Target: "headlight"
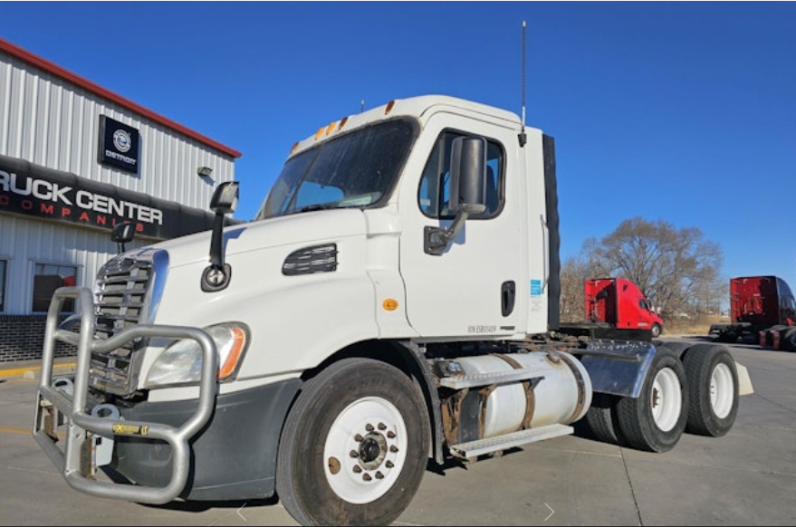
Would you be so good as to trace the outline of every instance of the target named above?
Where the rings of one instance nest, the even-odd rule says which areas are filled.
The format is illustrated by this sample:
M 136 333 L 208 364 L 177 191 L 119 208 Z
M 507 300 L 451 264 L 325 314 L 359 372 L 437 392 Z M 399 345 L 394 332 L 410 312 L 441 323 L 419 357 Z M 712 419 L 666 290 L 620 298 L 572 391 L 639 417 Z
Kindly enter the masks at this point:
M 145 388 L 152 388 L 199 383 L 201 377 L 202 357 L 202 349 L 198 342 L 191 339 L 184 339 L 171 344 L 157 359 L 150 370 L 145 384 Z M 249 341 L 249 331 L 245 325 L 237 323 L 227 323 L 204 328 L 216 345 L 219 357 L 219 368 L 218 377 L 220 381 L 230 380 L 237 371 L 242 359 Z

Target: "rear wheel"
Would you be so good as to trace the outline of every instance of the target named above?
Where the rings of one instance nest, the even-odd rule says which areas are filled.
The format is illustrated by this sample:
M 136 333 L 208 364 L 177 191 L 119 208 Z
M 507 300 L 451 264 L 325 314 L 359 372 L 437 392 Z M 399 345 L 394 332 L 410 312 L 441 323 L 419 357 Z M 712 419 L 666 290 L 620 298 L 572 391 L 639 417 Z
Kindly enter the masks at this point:
M 593 397 L 593 402 L 586 416 L 586 420 L 589 427 L 596 439 L 601 442 L 622 446 L 626 444 L 625 440 L 618 425 L 616 409 L 619 399 L 618 397 L 606 394 L 599 393 L 595 393 Z
M 781 339 L 780 348 L 781 350 L 793 352 L 796 351 L 796 328 L 791 328 L 784 331 Z
M 388 365 L 368 359 L 347 359 L 334 365 L 309 382 L 296 402 L 283 430 L 278 457 L 277 491 L 288 512 L 300 523 L 307 525 L 389 525 L 408 507 L 419 486 L 426 468 L 430 436 L 424 399 L 410 379 L 400 371 Z
M 700 344 L 689 348 L 683 360 L 691 396 L 689 405 L 687 427 L 688 432 L 704 436 L 719 437 L 727 434 L 734 424 L 738 410 L 739 396 L 738 375 L 734 360 L 728 350 L 722 346 Z
M 622 398 L 617 405 L 617 413 L 620 428 L 629 445 L 636 449 L 654 452 L 665 452 L 671 450 L 679 441 L 686 427 L 688 402 L 688 394 L 685 371 L 679 359 L 673 353 L 658 353 L 653 360 L 638 399 Z

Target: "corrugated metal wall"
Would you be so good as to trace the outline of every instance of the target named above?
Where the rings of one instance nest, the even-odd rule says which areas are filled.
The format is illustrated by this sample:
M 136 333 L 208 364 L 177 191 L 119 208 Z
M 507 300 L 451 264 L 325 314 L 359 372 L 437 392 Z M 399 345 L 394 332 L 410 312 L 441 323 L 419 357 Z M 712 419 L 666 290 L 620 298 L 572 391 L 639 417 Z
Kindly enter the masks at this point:
M 234 179 L 234 160 L 212 149 L 72 85 L 0 51 L 0 154 L 23 159 L 55 169 L 70 172 L 82 177 L 201 209 L 206 209 L 216 184 Z M 34 262 L 79 266 L 78 284 L 89 285 L 103 262 L 116 253 L 107 233 L 0 214 L 0 259 L 9 260 L 4 314 L 28 314 L 31 309 Z M 133 175 L 99 164 L 97 154 L 100 115 L 105 115 L 140 130 L 141 142 L 139 174 Z M 196 171 L 202 165 L 213 169 L 212 180 L 198 177 Z
M 108 234 L 96 230 L 77 228 L 61 224 L 5 215 L 0 215 L 0 258 L 7 261 L 7 288 L 4 314 L 31 314 L 33 293 L 34 267 L 36 263 L 77 266 L 76 285 L 91 285 L 98 270 L 105 262 L 116 254 L 116 245 L 112 243 Z M 147 242 L 139 240 L 128 245 L 128 249 L 145 246 Z
M 8 55 L 0 52 L 0 154 L 20 158 L 55 169 L 74 173 L 79 176 L 203 209 L 207 207 L 214 188 L 213 183 L 196 175 L 197 167 L 207 166 L 213 169 L 212 179 L 217 183 L 233 180 L 235 162 L 209 148 L 163 127 L 141 119 L 129 111 L 90 94 Z M 105 115 L 140 130 L 141 138 L 141 166 L 138 175 L 132 175 L 97 163 L 99 115 Z

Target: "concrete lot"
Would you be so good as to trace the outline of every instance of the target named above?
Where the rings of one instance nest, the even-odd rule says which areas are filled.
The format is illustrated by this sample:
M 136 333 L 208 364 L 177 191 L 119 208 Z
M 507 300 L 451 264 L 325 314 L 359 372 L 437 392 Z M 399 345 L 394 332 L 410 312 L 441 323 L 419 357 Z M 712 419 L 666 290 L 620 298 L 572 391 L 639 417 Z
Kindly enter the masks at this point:
M 427 472 L 420 491 L 398 525 L 796 525 L 796 355 L 738 345 L 731 347 L 737 360 L 748 367 L 757 393 L 742 399 L 737 424 L 729 436 L 717 440 L 685 435 L 675 451 L 662 455 L 645 454 L 572 436 L 521 448 L 502 457 L 466 466 L 450 466 L 441 473 Z M 134 525 L 294 525 L 283 507 L 275 502 L 248 503 L 237 513 L 242 504 L 178 505 L 161 508 L 91 498 L 70 490 L 28 434 L 36 382 L 19 378 L 0 382 L 0 511 L 0 525 L 104 525 L 120 523 Z

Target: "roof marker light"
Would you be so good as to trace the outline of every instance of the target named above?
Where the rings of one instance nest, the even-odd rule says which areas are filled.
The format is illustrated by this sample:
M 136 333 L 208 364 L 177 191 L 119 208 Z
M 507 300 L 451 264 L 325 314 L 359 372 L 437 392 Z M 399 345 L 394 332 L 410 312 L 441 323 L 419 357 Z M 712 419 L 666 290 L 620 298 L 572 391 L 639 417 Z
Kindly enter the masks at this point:
M 339 130 L 342 130 L 348 120 L 348 117 L 344 117 L 340 122 L 339 126 Z
M 326 127 L 322 127 L 316 132 L 315 137 L 315 139 L 316 141 L 320 139 L 323 135 L 326 129 Z
M 326 129 L 326 132 L 325 132 L 327 136 L 331 134 L 334 131 L 337 124 L 336 122 L 331 122 Z
M 295 142 L 291 149 L 290 154 L 291 155 L 293 155 L 298 148 L 300 143 L 300 141 L 296 141 L 298 142 Z
M 394 99 L 387 104 L 385 111 L 385 115 L 389 115 L 389 114 L 392 110 L 394 106 L 396 101 Z

